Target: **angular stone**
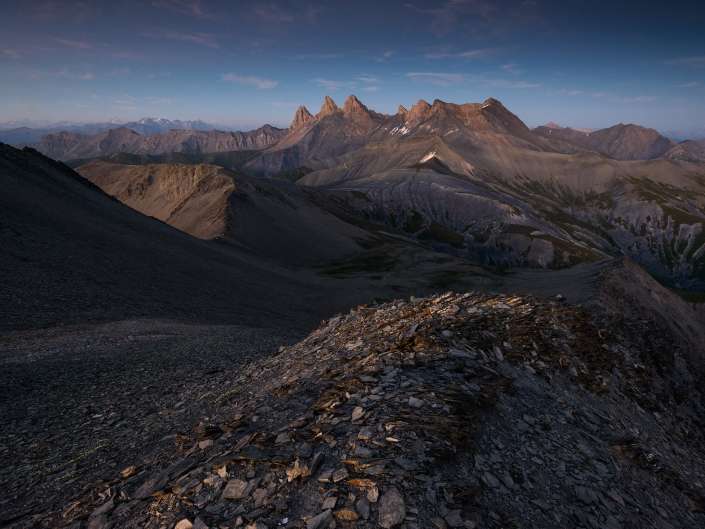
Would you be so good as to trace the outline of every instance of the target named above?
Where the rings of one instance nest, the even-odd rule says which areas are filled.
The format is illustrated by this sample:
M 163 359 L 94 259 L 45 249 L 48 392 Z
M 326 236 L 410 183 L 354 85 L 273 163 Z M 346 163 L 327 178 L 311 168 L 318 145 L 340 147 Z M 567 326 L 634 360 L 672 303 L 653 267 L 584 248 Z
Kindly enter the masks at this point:
M 113 524 L 108 520 L 108 516 L 104 514 L 102 514 L 95 516 L 91 516 L 88 521 L 87 528 L 90 529 L 110 529 Z
M 148 498 L 158 491 L 163 489 L 167 485 L 169 478 L 166 473 L 161 473 L 149 478 L 133 495 L 134 498 L 139 499 L 144 499 Z
M 193 529 L 194 525 L 187 519 L 182 519 L 175 525 L 174 529 Z
M 111 499 L 100 507 L 91 513 L 91 517 L 94 517 L 102 515 L 107 515 L 115 509 L 115 502 Z
M 359 433 L 358 434 L 358 439 L 363 440 L 368 440 L 373 438 L 375 434 L 373 429 L 372 429 L 368 427 L 361 429 Z
M 356 509 L 359 514 L 363 519 L 367 520 L 370 515 L 370 501 L 365 498 L 360 498 L 356 504 Z
M 486 471 L 481 477 L 481 481 L 489 488 L 499 488 L 500 484 L 499 480 L 492 474 Z
M 331 497 L 325 498 L 325 499 L 322 505 L 322 509 L 323 511 L 335 508 L 337 503 L 337 497 L 333 496 Z
M 286 473 L 288 482 L 291 482 L 299 477 L 303 478 L 313 476 L 323 462 L 324 456 L 322 452 L 317 452 L 311 460 L 297 459 L 291 467 L 287 468 Z
M 290 439 L 287 432 L 283 432 L 278 435 L 275 441 L 275 444 L 282 444 L 289 443 Z
M 332 481 L 336 483 L 345 479 L 349 477 L 349 473 L 348 473 L 347 469 L 343 468 L 339 469 L 334 472 L 333 473 L 331 477 Z
M 503 361 L 504 359 L 503 353 L 502 352 L 500 348 L 496 346 L 493 346 L 493 352 L 498 361 Z
M 546 512 L 550 510 L 551 506 L 545 502 L 539 499 L 534 499 L 530 501 L 532 503 L 543 511 Z
M 515 485 L 515 484 L 512 478 L 508 473 L 504 472 L 498 474 L 498 476 L 502 483 L 510 490 L 512 490 Z
M 363 446 L 359 444 L 358 443 L 353 451 L 353 455 L 358 457 L 365 458 L 371 458 L 373 455 L 373 450 L 370 449 Z
M 333 474 L 333 469 L 329 469 L 321 473 L 322 474 L 318 477 L 318 481 L 326 483 L 330 482 L 332 474 Z
M 447 525 L 445 521 L 441 518 L 437 517 L 433 517 L 428 520 L 433 524 L 433 526 L 437 529 L 447 529 Z
M 582 502 L 586 504 L 592 504 L 597 505 L 599 501 L 597 494 L 591 489 L 587 487 L 580 486 L 576 486 L 575 489 L 576 497 Z
M 377 483 L 371 480 L 366 479 L 354 478 L 349 480 L 350 484 L 358 487 L 367 488 L 373 488 L 377 486 Z
M 234 479 L 229 481 L 222 493 L 221 497 L 225 499 L 237 500 L 245 498 L 244 493 L 247 487 L 247 482 L 243 480 L 238 479 Z
M 193 529 L 209 529 L 209 528 L 205 523 L 199 516 L 195 520 L 193 525 Z
M 201 450 L 205 450 L 205 449 L 213 446 L 214 445 L 214 441 L 211 439 L 207 440 L 206 440 L 199 442 L 199 449 Z
M 416 470 L 417 466 L 414 462 L 408 459 L 399 456 L 394 459 L 395 463 L 404 470 L 411 472 L 412 471 Z
M 333 521 L 333 515 L 331 510 L 328 510 L 312 518 L 307 521 L 307 529 L 323 529 L 328 527 Z
M 358 514 L 355 510 L 348 508 L 343 508 L 333 512 L 333 515 L 337 518 L 341 520 L 348 521 L 356 521 L 360 518 Z
M 454 528 L 461 527 L 465 527 L 465 523 L 461 517 L 461 509 L 451 510 L 445 517 L 445 520 L 450 527 Z
M 358 406 L 353 411 L 351 416 L 352 420 L 352 421 L 356 421 L 361 420 L 365 413 L 365 411 L 362 407 Z
M 597 474 L 602 478 L 606 477 L 609 473 L 609 471 L 605 465 L 593 459 L 592 464 Z
M 403 497 L 397 489 L 392 487 L 379 498 L 379 525 L 386 529 L 390 529 L 396 525 L 401 524 L 404 520 L 406 516 L 406 508 Z
M 409 399 L 408 404 L 412 407 L 418 409 L 424 406 L 424 401 L 415 397 L 411 396 Z
M 366 497 L 371 503 L 375 503 L 378 501 L 379 495 L 379 491 L 377 487 L 372 487 L 368 492 Z

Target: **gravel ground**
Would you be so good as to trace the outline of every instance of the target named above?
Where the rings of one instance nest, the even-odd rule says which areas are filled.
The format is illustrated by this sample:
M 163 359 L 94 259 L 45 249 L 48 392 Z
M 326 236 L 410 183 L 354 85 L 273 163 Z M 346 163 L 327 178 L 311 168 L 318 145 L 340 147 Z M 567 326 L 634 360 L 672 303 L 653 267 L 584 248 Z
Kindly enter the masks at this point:
M 13 519 L 31 524 L 31 515 L 71 505 L 73 499 L 95 485 L 97 476 L 104 478 L 129 466 L 153 461 L 157 455 L 173 444 L 176 432 L 190 430 L 189 425 L 208 418 L 208 412 L 226 403 L 230 397 L 223 388 L 251 365 L 277 350 L 280 345 L 294 342 L 302 337 L 294 332 L 232 326 L 191 325 L 161 320 L 132 320 L 116 323 L 65 327 L 51 330 L 4 334 L 0 339 L 0 362 L 3 374 L 0 383 L 0 523 L 13 525 Z

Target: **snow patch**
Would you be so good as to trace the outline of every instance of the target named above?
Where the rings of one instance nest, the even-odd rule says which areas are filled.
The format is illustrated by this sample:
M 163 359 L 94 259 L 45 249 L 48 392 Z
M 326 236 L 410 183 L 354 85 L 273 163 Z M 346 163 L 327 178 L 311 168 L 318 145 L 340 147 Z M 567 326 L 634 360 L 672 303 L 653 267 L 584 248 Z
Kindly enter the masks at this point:
M 402 135 L 409 134 L 410 130 L 408 127 L 404 126 L 398 126 L 396 127 L 390 131 L 390 134 L 400 133 L 398 134 Z

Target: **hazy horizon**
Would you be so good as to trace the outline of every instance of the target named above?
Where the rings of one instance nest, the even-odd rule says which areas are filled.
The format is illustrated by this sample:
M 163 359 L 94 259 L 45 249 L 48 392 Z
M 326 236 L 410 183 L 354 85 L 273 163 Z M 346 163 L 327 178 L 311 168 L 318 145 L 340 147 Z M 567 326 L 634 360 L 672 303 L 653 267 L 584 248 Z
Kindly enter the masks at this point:
M 327 3 L 290 1 L 265 3 L 182 0 L 124 1 L 116 5 L 59 0 L 29 2 L 7 8 L 0 24 L 0 122 L 25 119 L 55 121 L 104 122 L 114 118 L 127 122 L 147 117 L 202 121 L 247 130 L 266 124 L 288 127 L 299 104 L 316 114 L 327 94 L 341 105 L 351 92 L 372 110 L 393 114 L 400 104 L 408 108 L 418 101 L 480 102 L 494 96 L 532 128 L 552 120 L 564 127 L 601 129 L 620 122 L 633 123 L 665 131 L 690 131 L 705 128 L 705 40 L 701 35 L 705 14 L 705 6 L 684 2 L 656 6 L 634 2 L 593 2 L 448 0 L 444 1 Z

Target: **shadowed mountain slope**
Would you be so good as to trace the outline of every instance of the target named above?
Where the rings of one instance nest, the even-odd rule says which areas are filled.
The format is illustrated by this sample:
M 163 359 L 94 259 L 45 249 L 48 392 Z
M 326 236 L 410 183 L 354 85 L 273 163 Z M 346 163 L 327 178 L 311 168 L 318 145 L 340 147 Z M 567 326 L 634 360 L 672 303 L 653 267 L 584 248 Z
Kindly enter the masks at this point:
M 299 329 L 314 325 L 323 316 L 391 291 L 383 285 L 363 284 L 292 273 L 233 245 L 200 240 L 129 208 L 62 164 L 53 161 L 30 149 L 18 150 L 0 143 L 0 177 L 3 191 L 0 197 L 0 284 L 12 287 L 0 289 L 0 325 L 3 330 L 35 328 L 75 322 L 96 322 L 150 316 L 260 326 L 273 325 Z
M 549 139 L 559 139 L 602 153 L 619 160 L 647 160 L 662 157 L 673 148 L 677 146 L 676 142 L 661 135 L 655 130 L 631 124 L 625 125 L 621 123 L 612 127 L 588 133 L 574 130 L 570 128 L 561 128 L 541 126 L 532 130 L 535 133 Z
M 263 180 L 211 165 L 161 164 L 157 165 L 129 166 L 98 162 L 85 165 L 77 169 L 80 174 L 122 202 L 146 215 L 152 216 L 194 236 L 204 239 L 220 239 L 229 241 L 288 266 L 330 261 L 361 250 L 356 240 L 364 244 L 370 237 L 369 232 L 341 220 L 319 204 L 327 205 L 329 209 L 342 208 L 318 192 L 305 190 L 295 185 L 275 180 Z
M 705 167 L 673 160 L 620 162 L 597 155 L 569 155 L 527 150 L 499 144 L 460 148 L 437 137 L 420 137 L 391 143 L 371 143 L 351 156 L 329 162 L 327 168 L 320 168 L 299 179 L 298 184 L 342 191 L 356 191 L 365 195 L 350 195 L 350 204 L 365 214 L 393 225 L 418 238 L 444 233 L 445 249 L 483 263 L 561 267 L 610 255 L 626 254 L 654 273 L 672 278 L 689 288 L 705 289 L 705 237 L 701 235 L 705 216 Z M 440 228 L 462 236 L 458 240 Z

